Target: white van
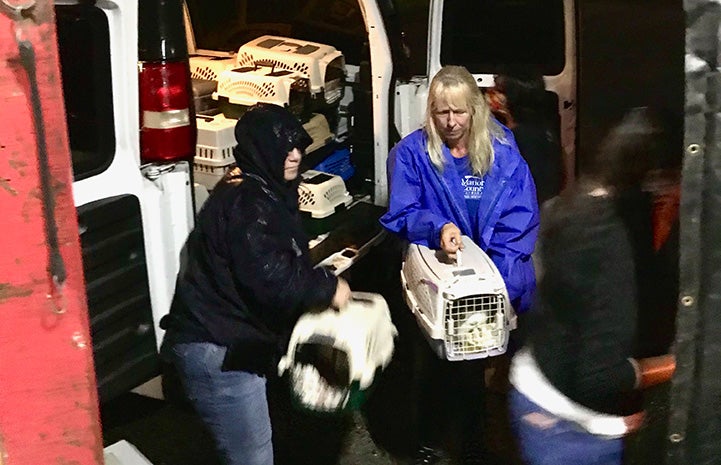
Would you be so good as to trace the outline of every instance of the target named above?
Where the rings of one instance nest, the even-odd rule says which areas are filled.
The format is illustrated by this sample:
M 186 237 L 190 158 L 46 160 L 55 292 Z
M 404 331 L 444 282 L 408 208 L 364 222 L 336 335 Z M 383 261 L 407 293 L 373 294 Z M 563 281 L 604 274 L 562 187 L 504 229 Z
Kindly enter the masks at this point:
M 337 105 L 322 107 L 331 135 L 316 152 L 308 154 L 306 163 L 321 163 L 320 155 L 347 149 L 356 172 L 345 184 L 355 199 L 377 206 L 357 217 L 346 215 L 344 236 L 353 236 L 355 229 L 363 231 L 356 252 L 376 237 L 377 220 L 387 201 L 386 157 L 392 144 L 421 125 L 429 79 L 444 64 L 465 64 L 483 88 L 493 84 L 493 76 L 507 64 L 537 66 L 544 71 L 547 87 L 557 102 L 560 135 L 565 151 L 567 172 L 573 173 L 575 122 L 575 15 L 572 0 L 499 0 L 480 2 L 452 0 L 220 0 L 212 2 L 193 0 L 106 0 L 95 2 L 57 0 L 56 5 L 59 44 L 74 174 L 74 197 L 78 215 L 100 400 L 108 400 L 159 374 L 158 346 L 163 334 L 157 322 L 169 309 L 184 242 L 193 225 L 194 201 L 195 112 L 189 79 L 193 60 L 226 60 L 239 65 L 239 47 L 265 36 L 325 45 L 342 53 L 342 97 Z M 153 87 L 156 82 L 170 82 L 173 88 Z M 216 87 L 215 103 L 223 100 Z M 338 243 L 338 253 L 350 245 Z M 327 247 L 317 254 L 333 254 Z
M 575 145 L 575 54 L 575 13 L 573 0 L 500 0 L 480 2 L 452 0 L 398 1 L 357 0 L 349 1 L 326 0 L 270 2 L 267 8 L 254 1 L 217 1 L 210 9 L 204 1 L 187 0 L 186 20 L 191 58 L 237 61 L 240 47 L 260 36 L 269 35 L 330 45 L 344 54 L 346 87 L 339 113 L 343 129 L 335 136 L 352 147 L 354 161 L 361 166 L 361 173 L 372 186 L 370 190 L 375 204 L 384 206 L 388 198 L 385 162 L 388 151 L 397 140 L 422 125 L 429 80 L 444 64 L 465 65 L 476 78 L 480 87 L 494 86 L 494 76 L 510 65 L 519 68 L 526 66 L 543 72 L 549 94 L 553 96 L 557 110 L 559 137 L 564 148 L 565 170 L 573 178 Z

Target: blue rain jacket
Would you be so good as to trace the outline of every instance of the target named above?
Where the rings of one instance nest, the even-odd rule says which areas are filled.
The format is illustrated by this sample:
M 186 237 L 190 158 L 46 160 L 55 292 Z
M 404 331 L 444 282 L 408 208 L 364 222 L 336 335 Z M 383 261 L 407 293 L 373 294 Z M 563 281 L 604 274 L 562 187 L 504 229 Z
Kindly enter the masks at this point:
M 427 151 L 427 136 L 422 128 L 403 138 L 390 152 L 387 162 L 390 193 L 388 211 L 380 220 L 384 227 L 412 243 L 421 244 L 433 249 L 440 249 L 440 232 L 443 225 L 452 222 L 486 252 L 496 265 L 505 281 L 511 302 L 517 314 L 529 310 L 535 288 L 535 274 L 532 257 L 539 226 L 539 214 L 535 186 L 527 165 L 519 152 L 511 131 L 504 127 L 505 140 L 494 139 L 493 144 L 495 155 L 492 167 L 484 177 L 484 185 L 477 217 L 477 234 L 473 234 L 460 177 L 455 168 L 450 150 L 444 145 L 442 150 L 447 166 L 441 174 L 432 163 Z

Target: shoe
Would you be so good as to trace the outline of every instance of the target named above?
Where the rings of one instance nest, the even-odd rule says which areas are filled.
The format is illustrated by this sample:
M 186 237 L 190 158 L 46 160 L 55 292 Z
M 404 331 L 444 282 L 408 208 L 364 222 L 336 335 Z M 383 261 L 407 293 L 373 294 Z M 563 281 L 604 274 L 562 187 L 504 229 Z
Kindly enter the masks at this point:
M 440 462 L 442 458 L 440 452 L 433 448 L 425 446 L 421 446 L 417 451 L 412 464 L 415 465 L 431 465 L 436 464 Z

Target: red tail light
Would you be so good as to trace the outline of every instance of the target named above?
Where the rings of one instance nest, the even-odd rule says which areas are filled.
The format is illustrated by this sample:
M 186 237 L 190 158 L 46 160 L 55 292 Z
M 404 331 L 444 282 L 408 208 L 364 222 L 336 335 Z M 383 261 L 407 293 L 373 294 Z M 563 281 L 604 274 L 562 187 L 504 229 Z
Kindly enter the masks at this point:
M 141 62 L 139 68 L 140 120 L 140 133 L 141 159 L 143 163 L 163 163 L 184 160 L 191 160 L 195 153 L 196 129 L 192 101 L 189 66 L 186 60 L 177 62 L 161 62 L 157 63 Z

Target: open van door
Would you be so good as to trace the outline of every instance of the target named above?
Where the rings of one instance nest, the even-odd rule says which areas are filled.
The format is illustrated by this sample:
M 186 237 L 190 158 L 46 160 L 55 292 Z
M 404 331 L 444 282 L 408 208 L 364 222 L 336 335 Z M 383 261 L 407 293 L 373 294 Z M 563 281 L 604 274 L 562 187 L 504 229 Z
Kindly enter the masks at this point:
M 170 29 L 182 29 L 181 0 L 143 0 L 141 9 L 138 2 L 103 2 L 55 1 L 59 54 L 73 171 L 73 197 L 77 211 L 98 390 L 101 401 L 107 401 L 159 375 L 158 347 L 163 336 L 157 322 L 170 308 L 181 249 L 193 224 L 189 165 L 186 159 L 167 164 L 143 161 L 141 125 L 156 137 L 167 131 L 188 131 L 194 122 L 186 101 L 182 109 L 141 108 L 139 94 L 153 93 L 139 84 L 139 62 L 148 63 L 139 53 L 138 44 L 147 50 L 164 45 L 163 54 L 178 53 L 180 61 L 187 60 L 187 50 L 179 50 L 163 35 Z M 145 157 L 155 157 L 170 145 L 161 143 Z M 178 9 L 167 19 L 165 9 Z M 149 31 L 156 40 L 149 41 L 144 38 Z
M 427 67 L 426 76 L 416 76 L 406 81 L 396 83 L 395 123 L 400 135 L 404 136 L 421 126 L 424 116 L 429 82 L 443 65 L 463 65 L 472 73 L 481 88 L 494 86 L 494 75 L 504 72 L 509 65 L 520 68 L 526 67 L 539 70 L 543 73 L 549 97 L 553 102 L 549 109 L 558 123 L 558 139 L 562 143 L 566 182 L 572 182 L 575 171 L 576 99 L 576 82 L 575 9 L 573 0 L 528 0 L 510 1 L 498 0 L 479 2 L 452 0 L 431 0 L 428 21 Z

